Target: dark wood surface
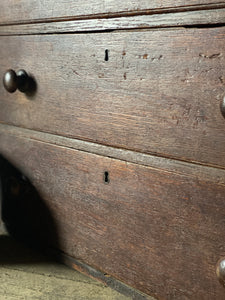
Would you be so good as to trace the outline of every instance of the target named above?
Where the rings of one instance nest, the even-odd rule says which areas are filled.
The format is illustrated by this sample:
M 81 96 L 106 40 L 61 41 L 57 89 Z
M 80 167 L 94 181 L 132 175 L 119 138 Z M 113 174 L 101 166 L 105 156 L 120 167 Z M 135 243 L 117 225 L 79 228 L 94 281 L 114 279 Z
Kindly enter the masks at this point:
M 225 17 L 225 8 L 221 9 L 214 9 L 176 12 L 140 15 L 123 17 L 99 18 L 71 20 L 67 21 L 54 22 L 25 24 L 3 25 L 0 26 L 0 35 L 16 35 L 35 34 L 64 33 L 91 32 L 115 30 L 134 29 L 161 28 L 189 26 L 215 25 L 224 23 Z
M 66 254 L 80 260 L 141 290 L 160 299 L 224 299 L 224 290 L 217 280 L 215 271 L 216 263 L 224 254 L 225 249 L 224 230 L 224 221 L 225 217 L 224 202 L 225 185 L 202 180 L 197 180 L 191 175 L 183 175 L 104 157 L 19 137 L 0 132 L 0 152 L 10 163 L 23 172 L 37 190 L 57 226 L 58 244 Z M 24 207 L 23 218 L 30 214 L 29 208 Z M 109 183 L 104 182 L 104 172 L 108 172 Z M 28 207 L 32 207 L 32 196 Z M 40 219 L 44 222 L 44 216 L 39 215 Z
M 225 146 L 225 121 L 220 111 L 220 104 L 225 94 L 225 79 L 224 75 L 225 59 L 225 27 L 218 28 L 155 30 L 107 33 L 29 36 L 1 37 L 0 57 L 4 57 L 0 67 L 1 74 L 9 68 L 18 69 L 23 68 L 34 76 L 37 84 L 37 92 L 32 95 L 27 95 L 17 92 L 13 94 L 7 93 L 1 84 L 0 121 L 41 131 L 45 131 L 107 145 L 189 161 L 195 161 L 221 167 L 225 167 L 225 157 L 222 150 Z M 108 61 L 105 61 L 105 50 L 109 50 Z
M 1 23 L 16 23 L 38 21 L 47 19 L 48 20 L 71 18 L 95 17 L 97 14 L 102 16 L 124 14 L 140 14 L 149 11 L 150 13 L 155 10 L 165 9 L 170 10 L 171 8 L 188 9 L 195 9 L 199 7 L 203 7 L 213 5 L 217 7 L 224 5 L 224 1 L 210 0 L 165 0 L 167 1 L 155 0 L 151 1 L 145 0 L 141 0 L 137 1 L 133 0 L 125 1 L 118 1 L 114 0 L 110 1 L 96 0 L 92 0 L 85 2 L 80 0 L 76 1 L 66 0 L 58 2 L 54 1 L 49 1 L 7 0 L 2 0 L 1 3 L 0 17 Z
M 8 69 L 24 69 L 29 73 L 31 92 L 8 94 L 0 84 L 0 169 L 2 196 L 2 215 L 9 231 L 18 238 L 40 248 L 48 246 L 53 253 L 57 252 L 65 263 L 98 278 L 106 283 L 132 291 L 131 286 L 158 299 L 192 299 L 225 300 L 225 290 L 217 279 L 216 266 L 219 260 L 225 257 L 224 221 L 225 167 L 225 120 L 220 111 L 221 102 L 225 103 L 225 29 L 224 25 L 225 2 L 216 0 L 116 1 L 93 0 L 86 2 L 66 0 L 59 2 L 54 1 L 2 0 L 0 12 L 0 77 Z M 145 299 L 145 295 L 135 291 L 134 299 Z
M 142 153 L 98 144 L 90 142 L 74 139 L 56 135 L 43 132 L 35 131 L 14 126 L 2 124 L 0 124 L 0 131 L 6 135 L 14 135 L 24 139 L 36 140 L 40 142 L 69 148 L 102 156 L 122 160 L 127 162 L 155 168 L 155 169 L 167 171 L 179 174 L 191 175 L 197 180 L 207 181 L 222 184 L 224 183 L 225 171 L 223 168 L 216 168 L 208 166 L 166 158 Z

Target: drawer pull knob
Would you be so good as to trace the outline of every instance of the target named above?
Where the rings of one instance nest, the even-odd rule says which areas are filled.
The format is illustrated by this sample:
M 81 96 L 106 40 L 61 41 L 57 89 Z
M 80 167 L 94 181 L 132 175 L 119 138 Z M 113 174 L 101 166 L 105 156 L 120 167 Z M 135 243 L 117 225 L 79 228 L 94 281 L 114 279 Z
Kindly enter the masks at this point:
M 225 287 L 225 258 L 220 259 L 217 263 L 216 268 L 216 273 L 219 280 L 221 284 Z
M 27 91 L 29 84 L 29 77 L 27 73 L 23 70 L 19 70 L 17 73 L 13 70 L 10 69 L 6 71 L 3 78 L 3 84 L 5 88 L 9 93 L 13 93 L 14 92 L 18 89 L 19 91 L 24 93 Z

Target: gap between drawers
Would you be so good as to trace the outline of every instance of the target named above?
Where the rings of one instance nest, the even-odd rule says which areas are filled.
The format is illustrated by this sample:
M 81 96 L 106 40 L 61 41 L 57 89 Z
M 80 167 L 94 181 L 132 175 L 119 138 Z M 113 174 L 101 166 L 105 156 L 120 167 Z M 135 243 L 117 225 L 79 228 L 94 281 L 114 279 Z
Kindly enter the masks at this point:
M 225 169 L 218 166 L 205 165 L 198 162 L 193 162 L 183 161 L 175 158 L 171 158 L 143 153 L 99 144 L 87 141 L 61 136 L 55 134 L 42 132 L 6 124 L 0 124 L 0 134 L 11 135 L 15 136 L 19 138 L 34 140 L 38 142 L 53 145 L 57 147 L 63 147 L 96 155 L 124 161 L 128 163 L 136 164 L 159 170 L 166 172 L 179 174 L 181 175 L 193 177 L 200 181 L 213 182 L 220 185 L 225 185 Z

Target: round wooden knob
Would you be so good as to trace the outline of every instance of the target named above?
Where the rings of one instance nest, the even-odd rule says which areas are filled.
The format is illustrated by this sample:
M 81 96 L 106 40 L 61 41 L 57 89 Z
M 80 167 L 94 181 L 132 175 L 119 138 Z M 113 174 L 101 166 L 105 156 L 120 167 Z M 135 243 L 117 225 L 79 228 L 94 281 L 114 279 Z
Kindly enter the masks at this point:
M 217 263 L 216 268 L 216 273 L 219 280 L 222 285 L 225 286 L 225 258 L 220 259 Z
M 25 70 L 19 70 L 17 73 L 13 70 L 10 69 L 6 71 L 3 78 L 3 84 L 6 90 L 10 93 L 12 93 L 16 91 L 17 89 L 23 93 L 27 91 L 29 83 L 29 77 Z

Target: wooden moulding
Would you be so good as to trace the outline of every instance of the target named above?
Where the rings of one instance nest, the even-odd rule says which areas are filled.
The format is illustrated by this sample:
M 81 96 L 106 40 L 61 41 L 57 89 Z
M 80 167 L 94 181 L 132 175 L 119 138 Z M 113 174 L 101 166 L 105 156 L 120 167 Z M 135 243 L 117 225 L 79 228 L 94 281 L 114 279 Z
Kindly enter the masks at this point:
M 17 70 L 23 67 L 36 81 L 36 91 L 32 94 L 24 94 L 17 92 L 9 95 L 0 84 L 0 122 L 79 139 L 109 146 L 176 159 L 202 163 L 225 168 L 225 157 L 222 152 L 225 147 L 225 121 L 220 110 L 220 104 L 225 94 L 225 79 L 224 75 L 225 61 L 225 27 L 201 29 L 176 29 L 128 31 L 109 33 L 15 36 L 0 37 L 0 55 L 3 59 L 0 68 L 0 75 L 10 68 Z M 106 61 L 106 50 L 109 55 Z
M 63 33 L 100 31 L 113 30 L 158 28 L 169 27 L 194 26 L 223 24 L 225 19 L 225 9 L 212 9 L 208 10 L 186 11 L 185 12 L 167 13 L 121 17 L 104 18 L 84 19 L 65 21 L 41 23 L 14 25 L 6 25 L 0 26 L 0 35 L 16 35 L 39 34 Z
M 190 175 L 176 173 L 143 166 L 50 144 L 0 132 L 0 152 L 6 159 L 27 177 L 40 196 L 38 203 L 33 203 L 38 199 L 26 196 L 27 203 L 23 203 L 22 195 L 15 203 L 18 223 L 16 227 L 18 232 L 21 222 L 26 225 L 26 220 L 31 220 L 24 228 L 35 229 L 39 236 L 43 234 L 50 245 L 59 249 L 66 254 L 143 292 L 161 299 L 224 299 L 224 290 L 217 280 L 215 268 L 217 262 L 225 253 L 224 226 L 225 213 L 224 208 L 224 197 L 225 189 L 224 185 L 198 179 Z M 105 183 L 104 176 L 107 171 L 109 180 Z M 10 190 L 18 193 L 19 188 Z M 11 202 L 11 212 L 14 206 Z
M 41 142 L 68 148 L 111 158 L 117 159 L 126 162 L 141 165 L 160 170 L 171 172 L 182 175 L 191 176 L 197 180 L 201 180 L 221 185 L 225 185 L 225 170 L 221 168 L 216 168 L 205 165 L 201 165 L 193 163 L 161 157 L 156 156 L 123 149 L 116 148 L 80 140 L 65 137 L 43 132 L 35 131 L 4 124 L 0 124 L 0 131 L 6 135 L 10 135 L 19 137 L 23 139 L 29 139 Z
M 59 20 L 66 20 L 88 18 L 98 18 L 144 14 L 149 13 L 171 12 L 179 10 L 179 11 L 192 10 L 216 8 L 224 7 L 224 1 L 206 0 L 168 0 L 164 1 L 156 0 L 150 1 L 146 0 L 132 1 L 134 0 L 126 1 L 116 1 L 92 0 L 86 3 L 80 0 L 77 1 L 65 0 L 61 2 L 50 1 L 43 3 L 39 1 L 17 0 L 1 0 L 0 20 L 1 20 L 0 24 L 15 24 L 52 21 Z

